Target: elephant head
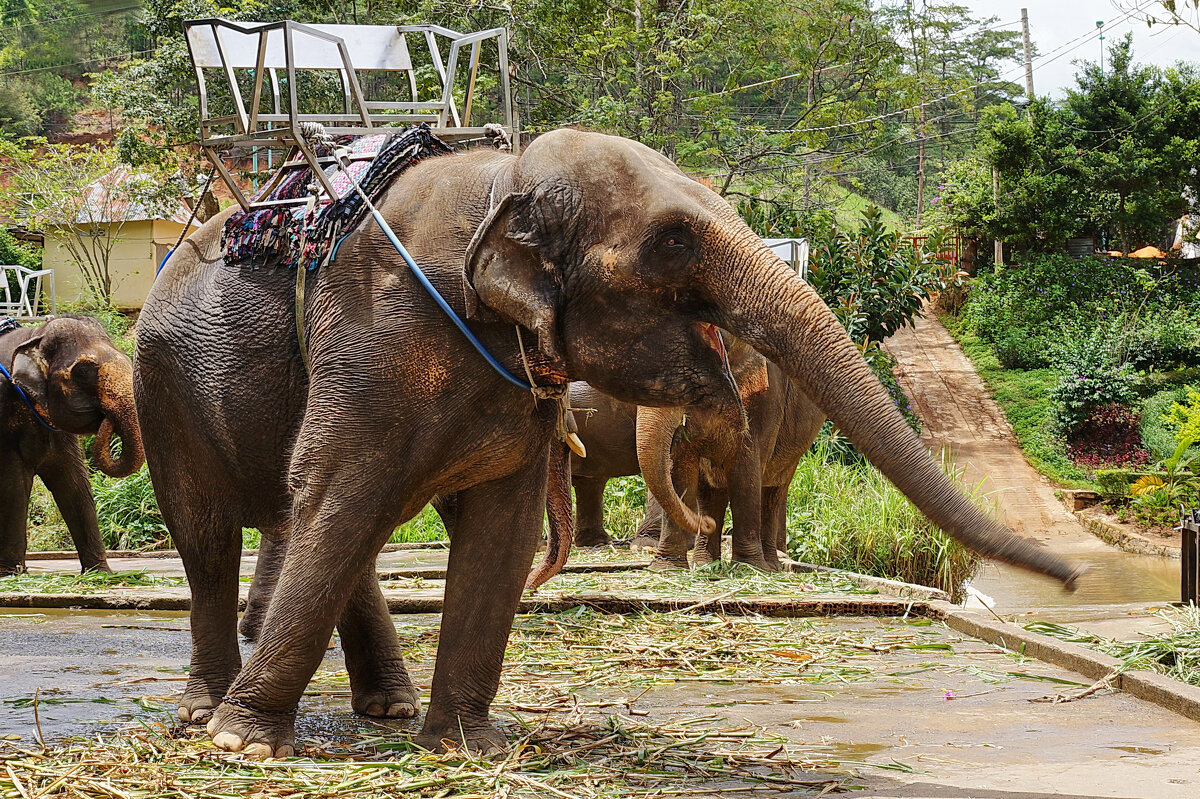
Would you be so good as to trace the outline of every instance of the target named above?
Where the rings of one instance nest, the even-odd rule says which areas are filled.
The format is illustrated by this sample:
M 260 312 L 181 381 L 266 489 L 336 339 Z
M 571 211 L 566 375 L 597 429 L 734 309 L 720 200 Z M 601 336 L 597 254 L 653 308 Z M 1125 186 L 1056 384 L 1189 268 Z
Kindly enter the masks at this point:
M 758 238 L 725 200 L 678 169 L 669 159 L 637 142 L 600 134 L 561 129 L 538 138 L 491 182 L 492 205 L 466 251 L 464 284 L 468 314 L 515 323 L 535 332 L 541 352 L 564 365 L 568 374 L 624 401 L 642 405 L 719 409 L 737 403 L 737 392 L 715 340 L 713 326 L 724 327 L 778 364 L 854 443 L 933 523 L 980 554 L 1055 577 L 1070 587 L 1083 571 L 1040 549 L 981 512 L 948 478 L 907 424 L 838 321 L 820 297 Z
M 738 402 L 735 416 L 731 408 L 716 413 L 703 409 L 693 413 L 690 419 L 686 408 L 672 407 L 664 408 L 640 406 L 637 413 L 636 439 L 639 465 L 646 482 L 647 489 L 659 502 L 665 513 L 681 530 L 710 536 L 716 529 L 716 521 L 709 516 L 697 514 L 677 493 L 671 477 L 673 468 L 672 451 L 677 435 L 692 427 L 702 428 L 696 435 L 708 437 L 715 435 L 727 439 L 723 443 L 730 447 L 740 445 L 738 433 L 746 433 L 744 405 L 751 397 L 768 389 L 767 361 L 744 341 L 734 338 L 728 348 L 728 367 L 737 389 Z M 720 342 L 723 348 L 727 333 Z M 747 437 L 743 444 L 750 445 Z
M 98 321 L 87 317 L 56 317 L 44 324 L 34 336 L 16 348 L 13 363 L 13 380 L 26 394 L 41 416 L 59 430 L 77 435 L 96 434 L 93 454 L 97 467 L 111 477 L 124 477 L 139 469 L 144 459 L 132 388 L 132 362 L 116 348 Z M 121 442 L 120 456 L 112 455 L 112 440 L 115 435 Z

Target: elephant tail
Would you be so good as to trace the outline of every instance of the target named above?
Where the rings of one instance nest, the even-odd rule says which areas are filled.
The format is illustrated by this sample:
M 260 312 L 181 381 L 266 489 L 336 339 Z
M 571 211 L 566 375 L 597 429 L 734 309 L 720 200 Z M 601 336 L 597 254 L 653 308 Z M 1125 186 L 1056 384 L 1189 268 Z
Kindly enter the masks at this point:
M 532 592 L 561 571 L 569 558 L 574 535 L 574 519 L 571 492 L 570 451 L 565 443 L 553 442 L 551 446 L 546 498 L 546 506 L 549 523 L 549 531 L 546 548 L 542 559 L 528 575 L 525 587 Z

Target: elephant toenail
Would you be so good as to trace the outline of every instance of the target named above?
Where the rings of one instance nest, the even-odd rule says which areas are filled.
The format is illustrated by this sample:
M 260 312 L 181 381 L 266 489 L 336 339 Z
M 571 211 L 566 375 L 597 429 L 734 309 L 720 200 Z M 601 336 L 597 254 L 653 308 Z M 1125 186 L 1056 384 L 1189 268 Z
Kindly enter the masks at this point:
M 384 715 L 384 710 L 382 705 L 378 703 L 372 703 L 366 707 L 365 715 L 377 717 Z
M 260 760 L 269 758 L 274 756 L 274 750 L 269 744 L 261 743 L 252 743 L 245 746 L 241 754 L 250 759 Z
M 226 732 L 218 732 L 212 739 L 214 745 L 221 749 L 232 752 L 240 752 L 243 748 L 243 740 L 238 736 L 232 733 Z M 210 721 L 210 727 L 213 725 Z
M 185 723 L 189 723 L 191 719 L 191 714 L 189 708 L 180 705 L 177 709 L 177 715 L 180 720 Z
M 276 751 L 275 756 L 279 758 L 294 757 L 294 748 L 290 745 L 283 745 Z

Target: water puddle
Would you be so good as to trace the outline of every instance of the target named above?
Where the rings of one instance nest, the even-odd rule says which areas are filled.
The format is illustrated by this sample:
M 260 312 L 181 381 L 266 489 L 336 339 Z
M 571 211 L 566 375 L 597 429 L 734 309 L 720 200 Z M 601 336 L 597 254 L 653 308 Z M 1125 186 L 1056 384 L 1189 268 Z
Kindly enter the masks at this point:
M 1180 560 L 1132 554 L 1113 549 L 1106 549 L 1066 555 L 1070 560 L 1088 565 L 1088 573 L 1078 581 L 1077 591 L 1070 593 L 1064 591 L 1057 582 L 1002 564 L 986 563 L 970 586 L 998 613 L 1014 613 L 1053 608 L 1075 608 L 1155 602 L 1168 602 L 1179 599 Z M 981 607 L 977 599 L 974 606 Z

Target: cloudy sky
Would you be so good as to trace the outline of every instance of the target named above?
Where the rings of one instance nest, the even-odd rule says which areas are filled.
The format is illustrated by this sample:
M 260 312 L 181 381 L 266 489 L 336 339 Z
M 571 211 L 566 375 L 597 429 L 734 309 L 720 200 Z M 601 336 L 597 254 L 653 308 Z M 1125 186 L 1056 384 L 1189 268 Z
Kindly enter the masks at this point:
M 1200 33 L 1183 26 L 1158 26 L 1148 28 L 1142 15 L 1129 16 L 1109 0 L 961 0 L 977 18 L 996 16 L 1006 29 L 1020 30 L 1020 8 L 1028 8 L 1032 39 L 1040 55 L 1034 59 L 1034 88 L 1036 93 L 1061 97 L 1065 87 L 1074 85 L 1073 76 L 1077 67 L 1071 62 L 1081 59 L 1096 61 L 1100 55 L 1100 44 L 1096 37 L 1096 21 L 1104 20 L 1105 47 L 1128 32 L 1133 32 L 1134 56 L 1137 61 L 1166 66 L 1181 60 L 1200 62 Z M 1024 82 L 1023 70 L 1018 66 L 1007 76 L 1017 82 Z

